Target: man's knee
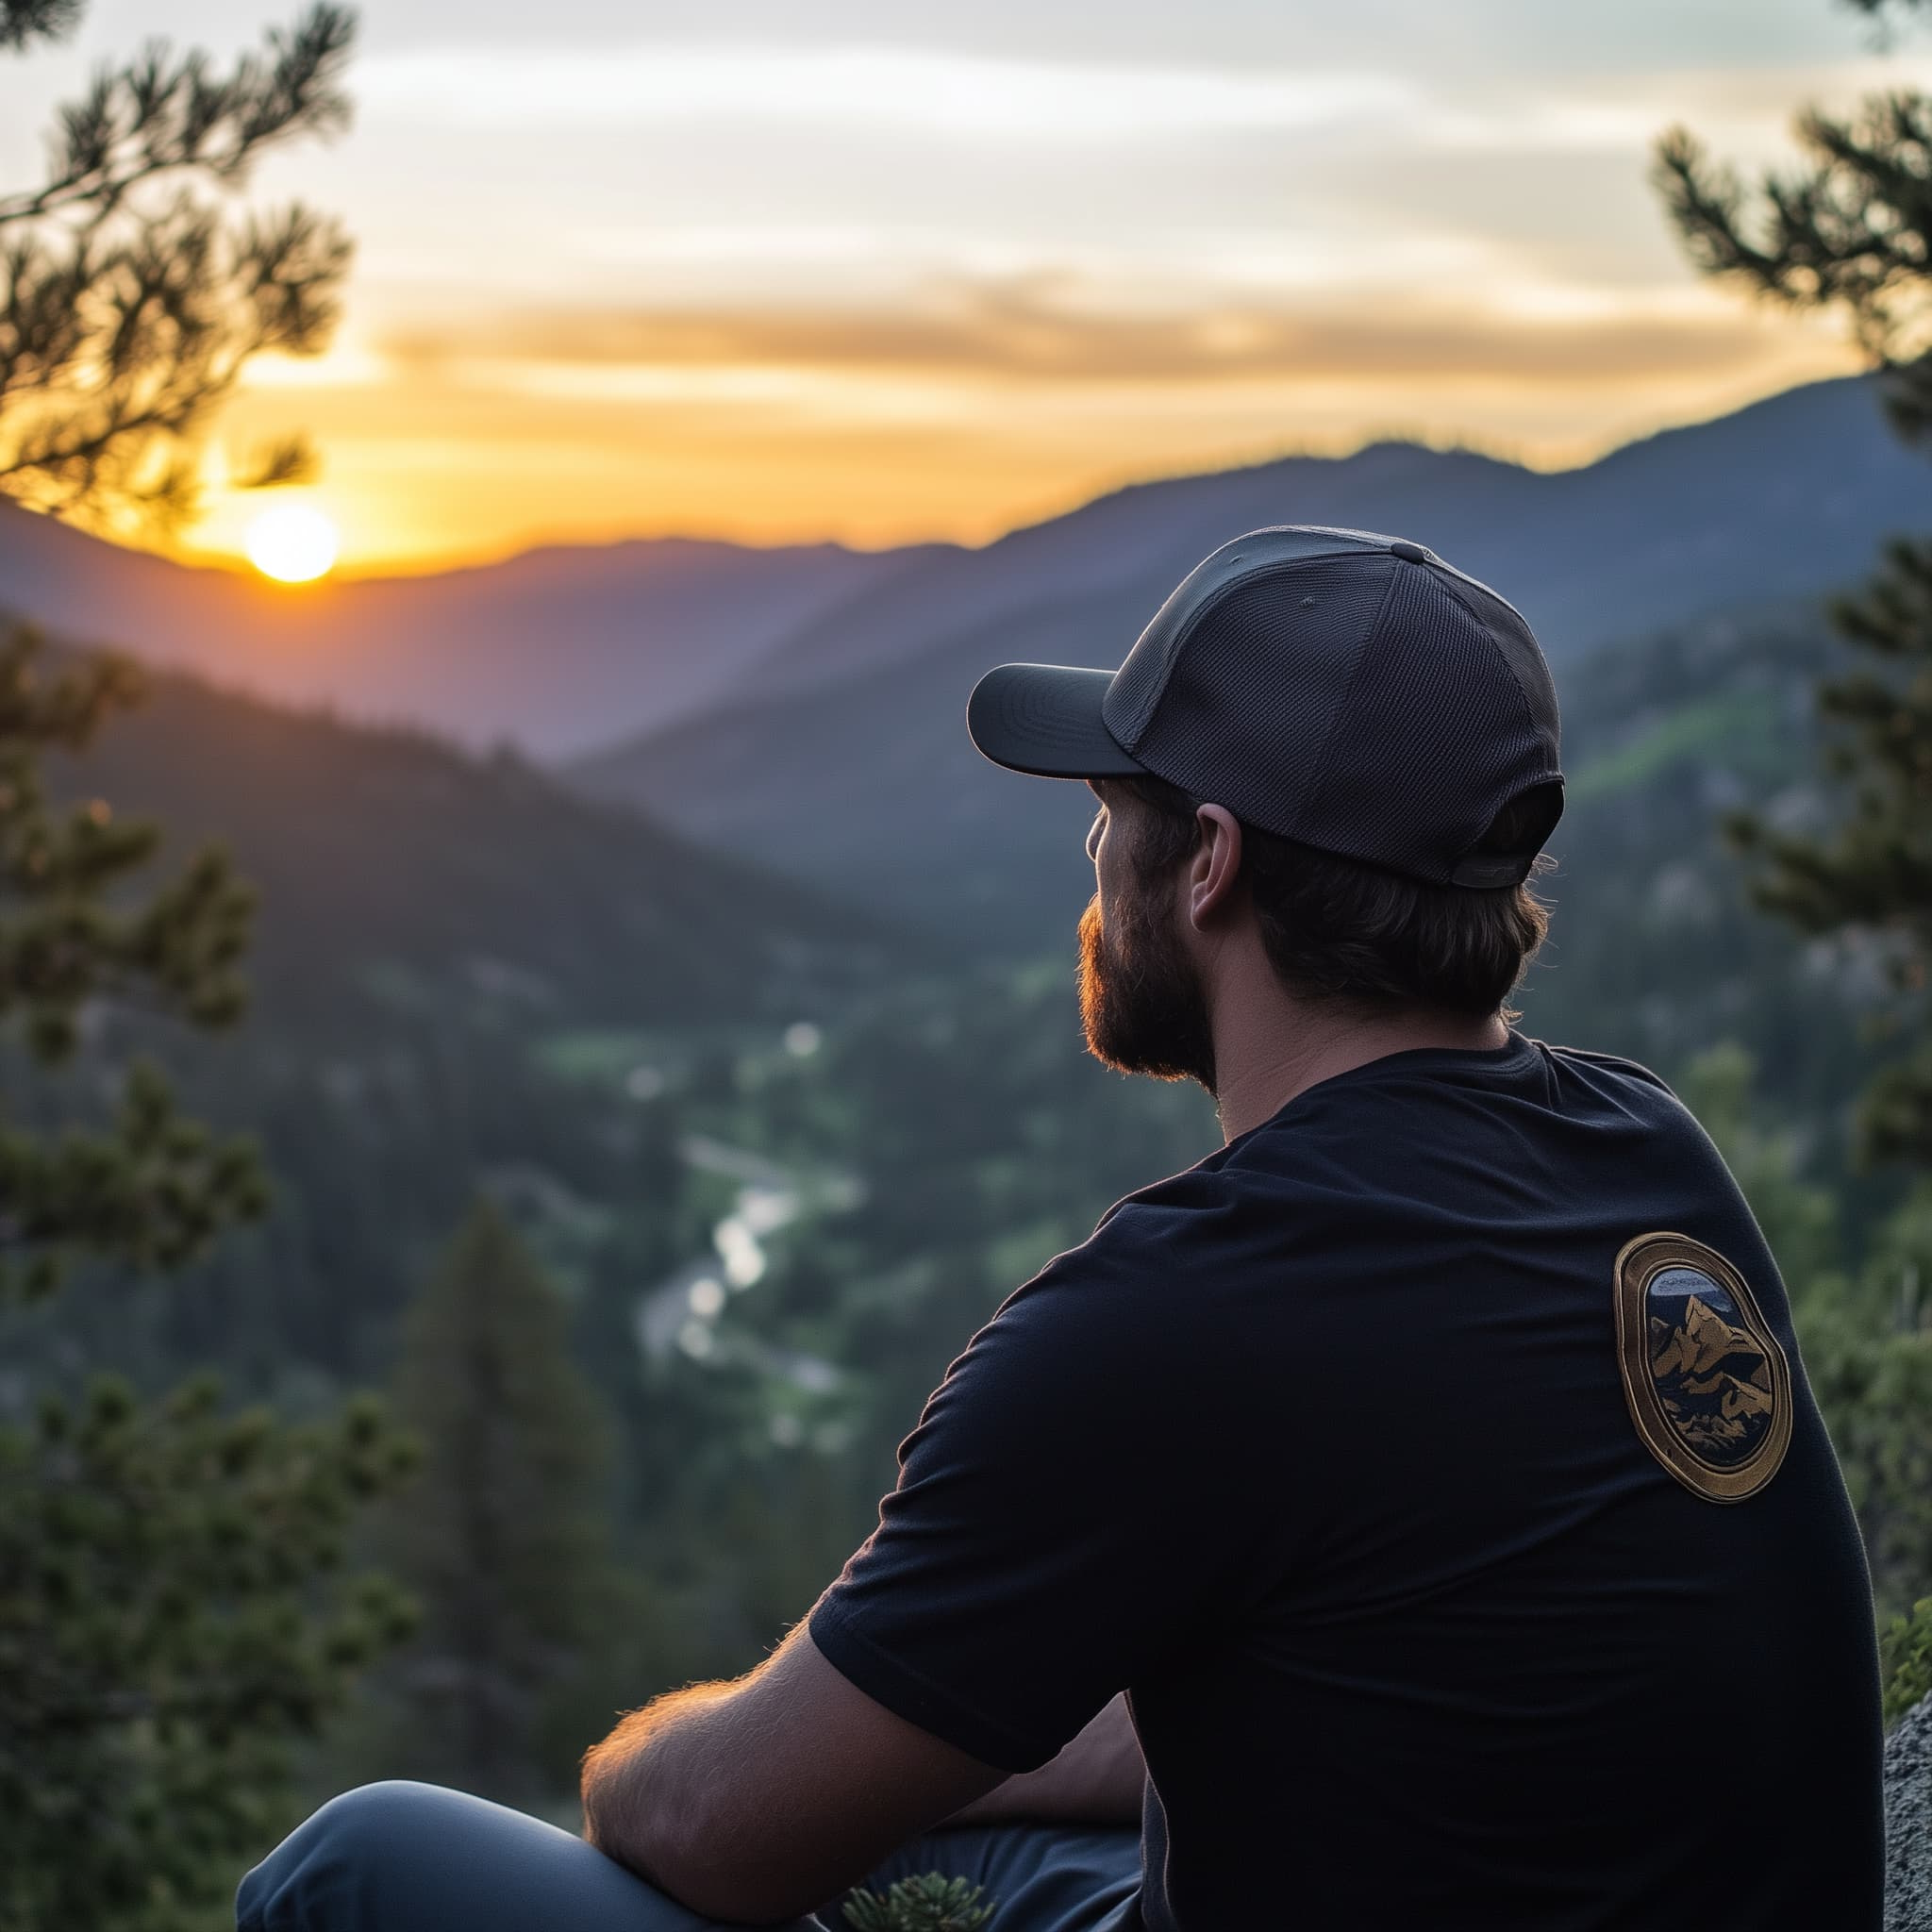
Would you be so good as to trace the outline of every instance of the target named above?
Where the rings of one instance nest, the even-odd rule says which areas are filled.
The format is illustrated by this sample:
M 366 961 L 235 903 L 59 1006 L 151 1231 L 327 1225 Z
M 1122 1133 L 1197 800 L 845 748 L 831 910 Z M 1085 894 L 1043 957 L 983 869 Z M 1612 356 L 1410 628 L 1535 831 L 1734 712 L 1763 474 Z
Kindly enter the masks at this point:
M 382 1885 L 385 1873 L 397 1859 L 422 1856 L 422 1847 L 437 1842 L 433 1828 L 438 1812 L 447 1808 L 456 1795 L 428 1785 L 397 1780 L 370 1784 L 343 1793 L 326 1803 L 242 1880 L 236 1904 L 240 1932 L 291 1932 L 326 1917 L 339 1924 L 341 1909 Z

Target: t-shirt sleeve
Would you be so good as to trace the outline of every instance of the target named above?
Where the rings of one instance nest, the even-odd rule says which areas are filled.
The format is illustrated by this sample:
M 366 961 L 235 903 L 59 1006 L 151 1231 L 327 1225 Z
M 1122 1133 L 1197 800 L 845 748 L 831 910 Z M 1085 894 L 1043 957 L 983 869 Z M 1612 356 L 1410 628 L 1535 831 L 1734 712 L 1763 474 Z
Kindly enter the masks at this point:
M 1058 1257 L 1009 1300 L 952 1367 L 900 1451 L 901 1479 L 882 1504 L 878 1527 L 815 1607 L 808 1624 L 816 1646 L 842 1674 L 883 1706 L 988 1764 L 1010 1772 L 1043 1764 L 1140 1672 L 1187 1640 L 1208 1606 L 1225 1614 L 1239 1532 L 1239 1452 L 1224 1409 L 1203 1386 L 1200 1343 L 1185 1324 L 1186 1281 L 1160 1277 L 1169 1243 L 1117 1214 L 1091 1242 Z

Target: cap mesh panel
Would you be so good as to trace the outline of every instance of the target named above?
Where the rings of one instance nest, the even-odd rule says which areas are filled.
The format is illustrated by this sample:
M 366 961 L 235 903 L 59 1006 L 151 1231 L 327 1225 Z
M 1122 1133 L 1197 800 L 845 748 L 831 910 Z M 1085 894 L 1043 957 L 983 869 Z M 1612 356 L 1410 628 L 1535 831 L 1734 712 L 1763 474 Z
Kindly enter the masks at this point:
M 1480 837 L 1503 804 L 1542 762 L 1523 696 L 1489 629 L 1424 566 L 1402 571 L 1361 662 L 1302 820 L 1305 842 L 1446 882 L 1459 856 Z
M 1142 763 L 1195 796 L 1224 805 L 1248 823 L 1292 838 L 1337 711 L 1397 563 L 1386 554 L 1309 562 L 1251 580 L 1224 594 L 1190 634 L 1133 753 Z

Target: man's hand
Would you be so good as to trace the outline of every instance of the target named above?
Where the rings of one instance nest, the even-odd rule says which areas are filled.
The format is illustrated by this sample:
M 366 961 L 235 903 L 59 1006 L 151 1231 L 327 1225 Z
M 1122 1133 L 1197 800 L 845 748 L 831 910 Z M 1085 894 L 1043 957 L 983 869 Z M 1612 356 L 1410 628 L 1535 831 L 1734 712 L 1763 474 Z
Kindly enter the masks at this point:
M 582 1783 L 587 1840 L 697 1913 L 733 1923 L 763 1924 L 801 1915 L 840 1895 L 902 1841 L 924 1831 L 1001 1782 L 1000 1774 L 885 1709 L 834 1670 L 800 1627 L 764 1665 L 742 1679 L 675 1692 L 626 1717 L 585 1759 Z
M 1124 1693 L 1113 1699 L 1058 1756 L 1038 1770 L 1012 1775 L 945 1821 L 949 1824 L 969 1824 L 1008 1820 L 1139 1825 L 1147 1770 Z

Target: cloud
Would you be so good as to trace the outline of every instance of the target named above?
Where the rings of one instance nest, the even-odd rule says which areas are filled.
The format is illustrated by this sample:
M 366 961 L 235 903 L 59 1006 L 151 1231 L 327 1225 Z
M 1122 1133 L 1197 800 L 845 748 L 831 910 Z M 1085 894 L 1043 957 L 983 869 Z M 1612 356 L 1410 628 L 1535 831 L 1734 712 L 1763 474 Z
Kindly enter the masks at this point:
M 1289 308 L 1234 301 L 1159 314 L 1091 306 L 1060 277 L 1043 275 L 928 287 L 917 301 L 894 307 L 794 308 L 696 307 L 620 311 L 582 308 L 534 311 L 393 337 L 390 353 L 459 381 L 569 400 L 597 393 L 773 400 L 812 374 L 943 384 L 1022 384 L 1072 388 L 1137 383 L 1203 386 L 1260 380 L 1497 379 L 1515 384 L 1632 383 L 1729 369 L 1764 348 L 1762 317 L 1701 288 L 1644 291 L 1521 289 L 1465 303 L 1396 292 L 1304 301 Z
M 1133 479 L 1250 461 L 1293 450 L 1341 452 L 1382 434 L 1470 443 L 1546 465 L 1571 463 L 1669 423 L 1698 419 L 1854 363 L 1845 346 L 1759 310 L 1702 309 L 1681 297 L 1629 313 L 1573 301 L 1553 314 L 1489 312 L 1391 299 L 1285 312 L 1231 304 L 1165 316 L 1075 310 L 1062 289 L 1024 284 L 931 292 L 925 310 L 603 312 L 562 308 L 492 322 L 459 320 L 398 340 L 368 341 L 336 364 L 340 388 L 245 387 L 221 425 L 238 452 L 303 425 L 317 430 L 326 458 L 322 494 L 343 533 L 350 568 L 419 568 L 506 553 L 534 542 L 675 532 L 758 541 L 983 540 Z M 217 552 L 239 531 L 248 503 L 239 498 L 195 540 Z
M 1454 83 L 1401 72 L 1400 54 L 1380 65 L 1328 68 L 1063 61 L 893 46 L 800 47 L 648 42 L 600 49 L 445 45 L 376 56 L 358 67 L 357 95 L 373 120 L 508 131 L 673 126 L 737 132 L 746 125 L 891 129 L 894 134 L 1073 145 L 1360 127 L 1402 149 L 1516 153 L 1642 152 L 1666 123 L 1692 110 L 1713 139 L 1757 156 L 1786 145 L 1796 106 L 1815 100 L 1840 108 L 1871 91 L 1932 84 L 1932 58 L 1912 55 L 1806 65 L 1642 72 L 1525 92 L 1520 85 Z
M 358 68 L 357 95 L 372 117 L 497 128 L 719 122 L 867 124 L 920 132 L 1073 143 L 1191 134 L 1312 128 L 1362 118 L 1390 119 L 1414 105 L 1414 88 L 1395 75 L 1357 71 L 1306 72 L 1062 63 L 886 47 L 816 48 L 646 44 L 609 50 L 434 48 L 377 57 Z

